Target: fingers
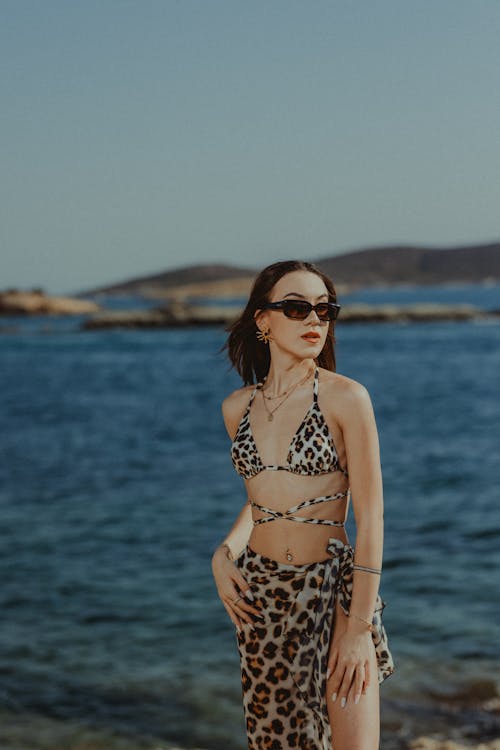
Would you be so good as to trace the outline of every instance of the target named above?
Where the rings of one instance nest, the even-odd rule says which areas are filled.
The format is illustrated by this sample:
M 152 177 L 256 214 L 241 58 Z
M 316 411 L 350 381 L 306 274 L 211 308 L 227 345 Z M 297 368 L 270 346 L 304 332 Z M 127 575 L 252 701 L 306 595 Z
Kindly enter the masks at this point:
M 254 602 L 254 595 L 248 583 L 242 576 L 238 576 L 235 580 L 240 591 L 234 598 L 236 598 L 240 595 L 243 597 L 236 604 L 246 612 L 254 614 L 255 616 L 263 618 L 261 610 L 248 602 Z M 253 620 L 249 619 L 247 620 L 250 622 Z
M 243 622 L 254 625 L 254 617 L 264 618 L 259 609 L 249 603 L 254 597 L 249 585 L 235 564 L 225 559 L 221 565 L 214 574 L 215 579 L 219 596 L 231 620 L 239 631 Z
M 234 588 L 223 599 L 224 605 L 231 610 L 232 616 L 230 615 L 233 622 L 237 619 L 241 627 L 241 620 L 253 626 L 254 626 L 254 620 L 252 616 L 259 617 L 262 621 L 264 618 L 260 610 L 254 606 L 248 603 L 248 599 L 253 600 L 254 597 L 250 587 L 243 577 L 239 576 L 235 576 L 233 580 L 235 581 L 238 587 L 239 591 Z
M 359 702 L 361 695 L 365 694 L 368 685 L 369 673 L 369 667 L 368 662 L 359 662 L 355 664 L 347 664 L 338 658 L 338 653 L 336 649 L 333 649 L 329 658 L 327 674 L 327 680 L 329 679 L 328 691 L 332 701 L 340 700 L 341 707 L 344 707 L 349 699 L 355 704 Z
M 214 573 L 216 583 L 219 596 L 231 620 L 239 631 L 243 622 L 247 622 L 253 626 L 254 622 L 252 616 L 264 618 L 259 609 L 248 603 L 254 600 L 254 596 L 249 585 L 245 579 L 241 574 L 236 564 L 224 558 L 223 564 L 219 565 Z
M 259 619 L 260 621 L 264 621 L 264 617 L 261 612 L 257 609 L 251 606 L 246 603 L 245 599 L 241 599 L 236 602 L 232 601 L 232 606 L 239 616 L 246 622 L 254 626 L 254 617 Z
M 359 664 L 355 670 L 354 678 L 347 696 L 347 700 L 353 700 L 356 705 L 359 702 L 362 692 L 365 674 L 365 669 L 364 664 Z
M 331 698 L 333 702 L 340 697 L 341 707 L 344 707 L 346 702 L 348 693 L 355 670 L 355 666 L 345 666 L 341 661 L 337 661 L 337 666 L 331 678 L 330 687 Z

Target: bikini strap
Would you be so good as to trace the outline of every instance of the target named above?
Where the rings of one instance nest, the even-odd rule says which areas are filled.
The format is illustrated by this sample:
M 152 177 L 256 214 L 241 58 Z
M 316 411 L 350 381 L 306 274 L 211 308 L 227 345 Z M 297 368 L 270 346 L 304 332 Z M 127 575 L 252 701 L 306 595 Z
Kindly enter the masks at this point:
M 262 381 L 259 381 L 255 386 L 252 392 L 249 400 L 247 406 L 247 411 L 249 410 L 255 396 L 258 389 L 262 387 Z
M 314 401 L 318 403 L 319 382 L 319 370 L 318 366 L 315 367 L 314 380 L 313 393 Z

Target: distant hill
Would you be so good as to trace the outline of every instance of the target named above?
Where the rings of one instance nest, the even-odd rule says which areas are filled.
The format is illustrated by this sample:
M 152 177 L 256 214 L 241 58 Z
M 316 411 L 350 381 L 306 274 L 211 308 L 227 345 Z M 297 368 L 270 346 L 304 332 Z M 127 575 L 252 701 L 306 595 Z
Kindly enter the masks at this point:
M 256 269 L 248 267 L 240 267 L 223 264 L 193 264 L 152 275 L 137 277 L 124 281 L 83 291 L 73 296 L 83 296 L 103 294 L 140 294 L 144 293 L 148 296 L 150 292 L 173 289 L 189 284 L 208 284 L 214 282 L 245 278 L 253 278 L 256 274 Z
M 314 262 L 336 282 L 366 286 L 407 283 L 414 284 L 436 284 L 454 282 L 465 282 L 500 281 L 500 242 L 491 244 L 446 248 L 428 248 L 409 246 L 376 247 L 325 258 L 318 259 Z
M 355 288 L 406 283 L 418 285 L 458 282 L 475 283 L 487 281 L 500 282 L 500 242 L 491 244 L 443 248 L 408 246 L 386 246 L 363 249 L 332 256 L 311 259 L 320 269 L 333 279 L 335 284 L 349 288 Z M 262 267 L 239 266 L 226 264 L 195 264 L 83 291 L 74 296 L 88 296 L 130 294 L 151 297 L 182 297 L 188 295 L 207 295 L 223 297 L 248 294 L 253 280 Z

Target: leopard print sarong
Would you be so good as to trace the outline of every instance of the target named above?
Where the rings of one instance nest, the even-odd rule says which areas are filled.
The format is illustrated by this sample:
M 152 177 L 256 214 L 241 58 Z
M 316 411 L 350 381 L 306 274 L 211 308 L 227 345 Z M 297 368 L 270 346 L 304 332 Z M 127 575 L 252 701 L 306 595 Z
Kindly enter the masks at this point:
M 303 564 L 282 563 L 257 553 L 247 545 L 235 562 L 248 583 L 255 598 L 252 603 L 262 614 L 264 619 L 253 617 L 255 630 L 242 619 L 240 634 L 235 630 L 241 666 L 243 703 L 249 750 L 287 750 L 294 747 L 303 750 L 332 750 L 332 736 L 326 700 L 326 673 L 330 641 L 334 625 L 336 596 L 345 614 L 349 612 L 352 587 L 354 549 L 337 538 L 331 536 L 326 549 L 332 556 L 322 561 Z M 373 638 L 377 659 L 379 683 L 394 672 L 394 665 L 382 619 L 382 612 L 387 603 L 378 594 L 373 620 Z

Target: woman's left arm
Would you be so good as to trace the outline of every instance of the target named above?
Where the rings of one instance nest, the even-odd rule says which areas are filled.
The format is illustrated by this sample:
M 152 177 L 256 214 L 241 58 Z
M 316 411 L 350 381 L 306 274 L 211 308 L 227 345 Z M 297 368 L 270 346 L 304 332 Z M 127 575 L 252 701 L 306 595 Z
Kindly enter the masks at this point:
M 383 488 L 378 433 L 372 403 L 368 391 L 362 384 L 356 383 L 350 390 L 349 396 L 346 400 L 348 404 L 348 412 L 342 426 L 350 481 L 351 494 L 356 528 L 356 539 L 354 557 L 354 564 L 381 570 L 383 553 Z M 381 576 L 366 571 L 354 570 L 350 612 L 370 622 L 373 616 Z M 349 627 L 356 628 L 356 623 L 349 619 Z
M 337 413 L 343 432 L 356 528 L 356 540 L 354 552 L 354 564 L 381 570 L 383 548 L 383 491 L 378 434 L 370 396 L 364 385 L 351 380 L 343 395 L 341 408 Z M 349 616 L 345 617 L 337 604 L 337 612 L 344 623 L 335 629 L 330 648 L 327 679 L 331 672 L 329 687 L 335 696 L 340 696 L 342 707 L 350 696 L 357 702 L 361 694 L 365 693 L 370 679 L 368 660 L 373 644 L 369 625 L 372 621 L 381 577 L 375 573 L 354 569 Z

